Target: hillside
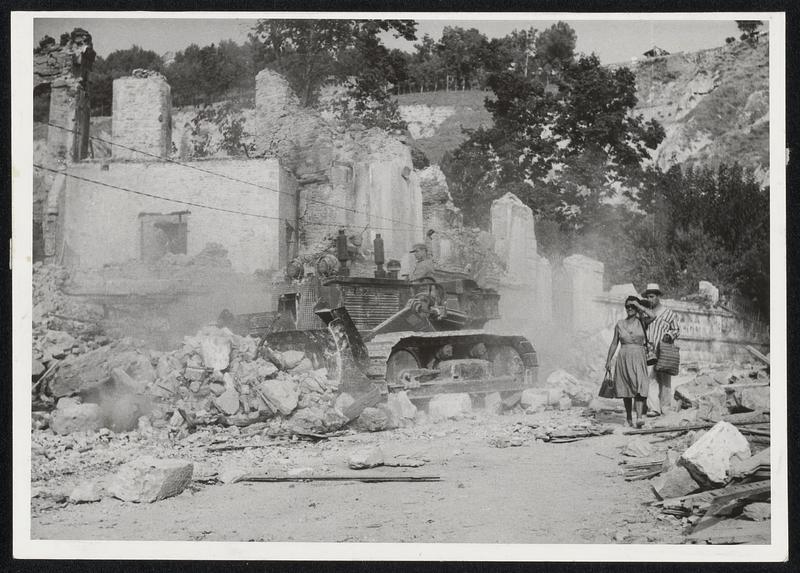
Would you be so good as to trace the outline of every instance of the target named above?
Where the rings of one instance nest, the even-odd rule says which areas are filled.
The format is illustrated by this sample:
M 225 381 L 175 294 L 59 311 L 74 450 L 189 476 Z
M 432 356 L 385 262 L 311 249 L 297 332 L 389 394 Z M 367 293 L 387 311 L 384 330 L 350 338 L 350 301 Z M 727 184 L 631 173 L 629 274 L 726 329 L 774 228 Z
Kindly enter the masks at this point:
M 635 110 L 649 118 L 655 118 L 664 126 L 667 136 L 654 154 L 654 159 L 663 169 L 675 164 L 715 166 L 722 161 L 736 160 L 755 171 L 762 184 L 768 184 L 769 148 L 769 96 L 768 40 L 765 35 L 755 48 L 741 41 L 714 49 L 641 60 L 627 65 L 636 73 L 638 104 Z M 406 93 L 397 98 L 402 116 L 409 124 L 409 129 L 433 163 L 438 162 L 446 151 L 454 148 L 466 139 L 460 128 L 472 129 L 492 122 L 483 105 L 484 98 L 491 97 L 491 92 L 473 91 Z

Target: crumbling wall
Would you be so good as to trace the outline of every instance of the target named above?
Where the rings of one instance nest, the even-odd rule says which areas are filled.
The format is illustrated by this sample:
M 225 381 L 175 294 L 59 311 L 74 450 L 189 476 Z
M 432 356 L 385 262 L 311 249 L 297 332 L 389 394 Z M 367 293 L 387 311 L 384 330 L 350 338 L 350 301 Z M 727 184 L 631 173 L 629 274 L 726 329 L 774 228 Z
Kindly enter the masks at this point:
M 302 107 L 285 78 L 270 70 L 264 70 L 256 76 L 255 148 L 258 155 L 276 157 L 298 180 L 299 254 L 311 254 L 327 243 L 339 228 L 346 228 L 348 235 L 357 234 L 365 244 L 370 245 L 376 233 L 382 233 L 387 258 L 400 258 L 409 246 L 423 238 L 421 191 L 413 169 L 410 150 L 402 141 L 378 129 L 367 129 L 358 124 L 346 126 L 329 123 L 317 112 Z
M 34 95 L 50 89 L 50 104 L 49 119 L 50 123 L 61 127 L 48 126 L 48 154 L 53 162 L 77 161 L 86 156 L 88 150 L 89 118 L 88 76 L 95 58 L 91 35 L 83 29 L 75 28 L 63 45 L 58 45 L 51 39 L 45 38 L 34 52 Z
M 76 175 L 111 185 L 157 194 L 166 198 L 209 206 L 233 212 L 216 210 L 133 194 L 67 177 L 63 213 L 63 249 L 66 254 L 64 263 L 84 268 L 94 268 L 111 263 L 120 263 L 140 257 L 141 221 L 139 215 L 143 213 L 171 213 L 188 210 L 187 256 L 197 255 L 208 243 L 218 243 L 228 250 L 234 272 L 252 272 L 259 269 L 279 269 L 285 266 L 288 255 L 287 223 L 292 224 L 295 218 L 293 180 L 281 168 L 277 160 L 234 160 L 230 159 L 188 163 L 193 166 L 245 181 L 259 182 L 260 188 L 189 168 L 161 162 L 84 162 L 70 169 Z
M 117 145 L 112 146 L 112 156 L 116 159 L 128 159 L 142 161 L 168 157 L 172 145 L 171 124 L 171 89 L 164 76 L 156 72 L 135 69 L 132 76 L 115 79 L 113 84 L 112 125 L 112 139 Z

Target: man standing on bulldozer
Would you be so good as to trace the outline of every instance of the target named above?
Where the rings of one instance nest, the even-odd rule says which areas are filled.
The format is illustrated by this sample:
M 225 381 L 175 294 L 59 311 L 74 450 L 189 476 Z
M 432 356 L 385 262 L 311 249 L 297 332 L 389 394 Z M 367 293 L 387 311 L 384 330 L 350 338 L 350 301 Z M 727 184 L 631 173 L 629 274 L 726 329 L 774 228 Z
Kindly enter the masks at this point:
M 415 261 L 415 265 L 408 277 L 410 281 L 414 281 L 424 278 L 434 278 L 434 264 L 429 255 L 428 246 L 424 243 L 415 243 L 410 252 L 414 254 Z

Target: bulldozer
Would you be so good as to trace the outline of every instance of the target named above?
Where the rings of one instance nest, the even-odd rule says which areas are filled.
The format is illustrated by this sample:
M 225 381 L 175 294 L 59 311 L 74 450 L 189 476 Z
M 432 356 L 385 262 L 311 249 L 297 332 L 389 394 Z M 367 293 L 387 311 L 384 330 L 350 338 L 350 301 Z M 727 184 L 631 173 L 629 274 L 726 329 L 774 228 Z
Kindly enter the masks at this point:
M 278 298 L 276 311 L 236 316 L 224 310 L 217 323 L 238 333 L 260 337 L 259 351 L 269 359 L 288 350 L 302 350 L 315 368 L 326 368 L 329 378 L 337 379 L 342 390 L 357 394 L 376 384 L 382 394 L 404 390 L 411 401 L 427 399 L 441 393 L 464 392 L 472 394 L 516 392 L 536 384 L 538 365 L 536 350 L 524 336 L 488 333 L 484 328 L 488 321 L 499 319 L 499 294 L 492 289 L 482 288 L 473 280 L 459 273 L 437 271 L 436 276 L 413 281 L 397 278 L 397 269 L 384 270 L 382 241 L 379 234 L 375 239 L 375 276 L 349 276 L 346 248 L 338 248 L 339 268 L 333 275 L 283 289 Z

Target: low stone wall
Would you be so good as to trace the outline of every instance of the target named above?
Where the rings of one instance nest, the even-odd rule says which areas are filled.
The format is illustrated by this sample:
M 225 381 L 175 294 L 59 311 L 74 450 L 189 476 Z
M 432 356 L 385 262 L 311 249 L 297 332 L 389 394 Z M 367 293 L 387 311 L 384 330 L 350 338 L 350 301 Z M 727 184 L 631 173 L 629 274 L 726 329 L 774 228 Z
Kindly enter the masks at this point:
M 719 308 L 705 308 L 697 304 L 682 301 L 664 300 L 662 303 L 676 312 L 680 325 L 681 335 L 677 345 L 681 348 L 681 362 L 716 363 L 729 360 L 738 361 L 752 361 L 753 357 L 744 347 L 750 345 L 765 353 L 769 352 L 769 330 L 768 325 L 751 321 Z M 624 316 L 623 297 L 615 297 L 602 295 L 594 298 L 594 303 L 597 315 L 602 317 L 602 327 L 611 327 Z

